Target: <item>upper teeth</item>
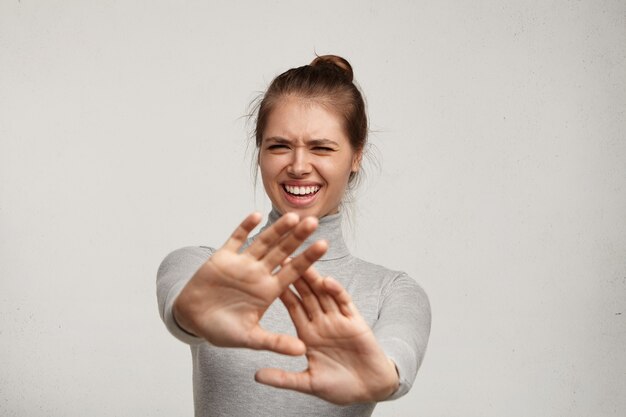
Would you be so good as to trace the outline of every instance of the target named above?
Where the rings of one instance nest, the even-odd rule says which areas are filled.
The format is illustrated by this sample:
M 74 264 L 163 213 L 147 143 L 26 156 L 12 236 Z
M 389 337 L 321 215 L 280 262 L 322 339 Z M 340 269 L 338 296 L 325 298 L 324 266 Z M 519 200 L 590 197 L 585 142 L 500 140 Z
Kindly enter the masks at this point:
M 316 185 L 314 186 L 308 186 L 304 187 L 300 186 L 295 186 L 285 185 L 285 188 L 289 193 L 297 195 L 304 195 L 314 193 L 318 191 L 320 187 Z

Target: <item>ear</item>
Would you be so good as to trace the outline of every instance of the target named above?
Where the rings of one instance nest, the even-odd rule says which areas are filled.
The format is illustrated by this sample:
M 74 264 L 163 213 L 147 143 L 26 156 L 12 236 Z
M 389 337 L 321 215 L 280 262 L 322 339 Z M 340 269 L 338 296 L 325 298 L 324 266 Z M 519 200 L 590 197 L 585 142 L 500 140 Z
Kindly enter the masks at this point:
M 357 173 L 360 169 L 362 160 L 363 152 L 364 151 L 360 150 L 356 152 L 355 152 L 352 159 L 351 170 L 352 173 Z

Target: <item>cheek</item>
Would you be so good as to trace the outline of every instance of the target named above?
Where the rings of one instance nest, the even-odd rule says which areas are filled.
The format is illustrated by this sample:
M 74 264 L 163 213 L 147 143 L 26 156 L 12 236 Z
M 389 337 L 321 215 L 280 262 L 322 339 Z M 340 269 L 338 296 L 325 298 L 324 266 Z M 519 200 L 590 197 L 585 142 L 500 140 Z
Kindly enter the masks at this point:
M 264 178 L 271 170 L 271 158 L 270 158 L 266 155 L 259 155 L 258 164 L 258 166 L 261 172 L 261 174 Z
M 259 170 L 260 168 L 262 178 L 269 180 L 278 175 L 281 171 L 284 165 L 283 158 L 279 155 L 269 155 L 260 155 L 258 162 Z
M 347 183 L 350 175 L 352 167 L 349 161 L 338 161 L 329 161 L 323 164 L 320 168 L 329 182 L 331 181 L 339 185 Z

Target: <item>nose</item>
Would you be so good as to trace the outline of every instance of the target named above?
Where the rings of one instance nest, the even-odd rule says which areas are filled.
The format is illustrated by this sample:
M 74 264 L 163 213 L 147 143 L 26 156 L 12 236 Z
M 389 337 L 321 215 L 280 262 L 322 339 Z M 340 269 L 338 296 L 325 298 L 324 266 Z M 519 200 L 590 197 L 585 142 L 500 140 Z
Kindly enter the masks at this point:
M 312 169 L 307 150 L 302 148 L 296 148 L 292 154 L 292 158 L 288 167 L 287 168 L 287 173 L 292 176 L 298 178 L 303 177 L 309 174 Z

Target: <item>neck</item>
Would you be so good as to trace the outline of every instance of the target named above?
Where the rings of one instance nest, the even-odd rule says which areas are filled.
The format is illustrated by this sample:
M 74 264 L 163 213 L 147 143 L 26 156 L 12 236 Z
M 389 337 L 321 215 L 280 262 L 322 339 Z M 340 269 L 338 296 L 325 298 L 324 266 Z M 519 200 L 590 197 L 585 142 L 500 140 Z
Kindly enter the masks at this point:
M 293 256 L 297 255 L 316 241 L 321 240 L 327 241 L 328 245 L 328 250 L 321 260 L 328 260 L 341 258 L 350 254 L 343 238 L 341 212 L 325 216 L 319 219 L 319 223 L 317 228 L 313 234 L 307 238 L 303 244 L 294 252 Z M 261 231 L 279 219 L 281 215 L 277 210 L 273 209 L 270 213 L 266 224 Z

